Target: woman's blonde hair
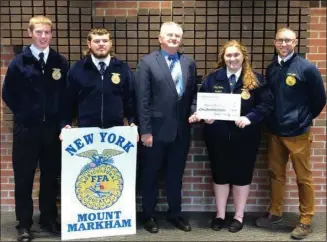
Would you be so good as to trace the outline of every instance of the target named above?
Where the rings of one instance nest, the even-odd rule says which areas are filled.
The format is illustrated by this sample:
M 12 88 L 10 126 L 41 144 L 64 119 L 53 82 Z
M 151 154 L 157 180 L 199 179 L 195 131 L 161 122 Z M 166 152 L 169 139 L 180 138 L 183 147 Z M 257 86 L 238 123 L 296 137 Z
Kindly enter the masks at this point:
M 29 21 L 29 27 L 28 27 L 30 31 L 33 31 L 35 27 L 36 24 L 45 24 L 50 26 L 52 31 L 52 22 L 48 17 L 40 15 L 32 17 Z
M 92 36 L 95 35 L 108 35 L 110 40 L 110 33 L 106 28 L 100 27 L 94 27 L 96 28 L 92 28 L 89 32 L 87 37 L 87 41 L 92 41 Z M 89 55 L 90 53 L 90 49 L 88 49 L 84 51 L 83 54 L 84 57 Z M 115 56 L 115 54 L 111 49 L 110 51 L 110 56 L 113 57 Z
M 255 74 L 252 69 L 251 64 L 250 66 L 249 55 L 247 49 L 241 42 L 235 40 L 231 40 L 227 42 L 226 42 L 222 48 L 220 50 L 217 63 L 213 69 L 208 74 L 204 76 L 204 78 L 220 69 L 227 66 L 226 65 L 224 58 L 225 52 L 227 48 L 233 46 L 239 49 L 241 52 L 244 58 L 242 65 L 243 81 L 243 88 L 250 90 L 252 90 L 259 86 L 259 83 Z

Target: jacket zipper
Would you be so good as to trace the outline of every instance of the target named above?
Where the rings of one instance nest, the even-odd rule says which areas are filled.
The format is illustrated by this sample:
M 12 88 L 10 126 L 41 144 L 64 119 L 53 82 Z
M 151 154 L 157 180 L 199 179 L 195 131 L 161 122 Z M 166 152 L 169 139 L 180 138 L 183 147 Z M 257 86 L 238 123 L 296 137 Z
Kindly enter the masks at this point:
M 103 123 L 103 107 L 104 93 L 103 95 L 104 91 L 104 86 L 103 79 L 104 79 L 103 75 L 101 75 L 102 83 L 102 93 L 101 91 L 102 95 L 101 112 L 101 124 L 102 128 L 104 128 Z
M 46 120 L 46 94 L 45 93 L 46 89 L 44 81 L 43 83 L 44 91 L 44 95 L 43 96 L 44 100 L 43 115 L 43 122 L 47 121 Z M 42 70 L 42 74 L 44 77 L 44 70 Z M 42 79 L 44 79 L 43 77 Z

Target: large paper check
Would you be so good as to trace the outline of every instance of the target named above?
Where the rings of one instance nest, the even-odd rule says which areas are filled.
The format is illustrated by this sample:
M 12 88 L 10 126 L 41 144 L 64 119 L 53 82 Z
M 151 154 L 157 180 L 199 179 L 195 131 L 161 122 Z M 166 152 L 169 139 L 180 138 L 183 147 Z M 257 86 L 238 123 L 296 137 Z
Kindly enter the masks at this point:
M 237 120 L 240 116 L 241 100 L 241 94 L 211 93 L 197 93 L 197 113 L 198 117 L 202 119 L 225 120 L 229 120 L 233 121 Z

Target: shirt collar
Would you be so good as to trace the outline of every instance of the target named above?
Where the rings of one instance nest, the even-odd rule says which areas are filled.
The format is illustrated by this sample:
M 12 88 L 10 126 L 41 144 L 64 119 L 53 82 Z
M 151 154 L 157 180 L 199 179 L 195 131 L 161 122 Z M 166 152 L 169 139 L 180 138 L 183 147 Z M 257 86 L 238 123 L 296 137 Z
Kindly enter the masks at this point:
M 47 59 L 49 55 L 50 50 L 49 46 L 43 50 L 38 49 L 35 45 L 32 44 L 30 47 L 30 49 L 34 57 L 38 60 L 40 59 L 39 55 L 42 51 L 44 54 L 44 60 L 46 64 L 47 60 Z
M 227 68 L 226 67 L 227 71 L 227 75 L 228 79 L 232 74 L 235 74 L 236 80 L 237 82 L 242 72 L 242 68 L 235 73 L 229 72 L 231 71 Z
M 289 60 L 289 58 L 290 60 L 294 53 L 294 50 L 293 52 L 284 58 L 283 58 L 278 55 L 278 62 L 280 65 L 282 60 L 285 62 Z
M 178 55 L 177 51 L 176 53 L 172 55 L 165 51 L 166 50 L 161 49 L 161 52 L 165 59 L 168 60 L 169 55 L 170 56 L 174 56 L 177 61 L 178 59 Z
M 107 57 L 100 59 L 99 59 L 93 56 L 95 55 L 91 54 L 91 57 L 92 61 L 96 67 L 100 70 L 99 62 L 103 62 L 107 65 L 105 66 L 108 67 L 110 63 L 111 57 L 109 54 Z

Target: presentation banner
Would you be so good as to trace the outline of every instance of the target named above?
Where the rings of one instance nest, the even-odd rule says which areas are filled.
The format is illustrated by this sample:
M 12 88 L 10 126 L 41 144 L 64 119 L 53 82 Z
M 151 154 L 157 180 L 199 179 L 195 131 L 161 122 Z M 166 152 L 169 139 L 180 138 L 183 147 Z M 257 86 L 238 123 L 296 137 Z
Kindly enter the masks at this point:
M 137 136 L 137 127 L 122 126 L 108 129 L 92 128 L 81 128 L 63 129 L 62 134 L 62 170 L 61 193 L 61 204 L 62 208 L 61 217 L 62 240 L 134 234 L 136 233 L 136 219 L 135 196 L 136 172 Z

